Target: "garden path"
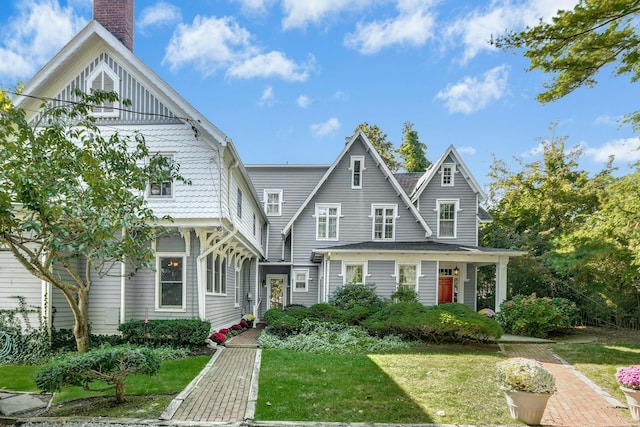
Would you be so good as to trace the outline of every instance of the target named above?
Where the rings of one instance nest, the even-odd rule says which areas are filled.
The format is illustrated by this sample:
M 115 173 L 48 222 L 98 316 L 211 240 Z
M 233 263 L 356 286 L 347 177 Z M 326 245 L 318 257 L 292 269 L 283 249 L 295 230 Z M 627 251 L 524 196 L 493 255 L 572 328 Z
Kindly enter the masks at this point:
M 525 344 L 510 344 L 502 349 L 508 357 L 523 357 L 538 360 L 556 377 L 557 392 L 549 399 L 542 421 L 542 426 L 565 427 L 618 427 L 638 425 L 632 422 L 630 418 L 626 418 L 621 409 L 624 405 L 612 397 L 590 381 L 558 356 L 545 344 L 529 343 Z

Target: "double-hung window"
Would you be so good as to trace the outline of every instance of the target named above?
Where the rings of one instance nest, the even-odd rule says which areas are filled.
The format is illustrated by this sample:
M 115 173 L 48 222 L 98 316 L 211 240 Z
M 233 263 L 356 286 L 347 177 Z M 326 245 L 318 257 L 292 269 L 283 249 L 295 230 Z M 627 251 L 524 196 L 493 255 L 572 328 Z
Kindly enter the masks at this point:
M 282 210 L 282 190 L 278 190 L 264 189 L 264 205 L 265 211 L 268 216 L 281 216 Z
M 170 166 L 173 161 L 173 156 L 169 155 L 161 155 L 163 161 L 165 161 L 167 167 L 162 170 L 160 174 L 160 178 L 155 182 L 150 183 L 149 193 L 150 197 L 155 198 L 168 198 L 172 197 L 173 179 L 172 181 Z
M 364 169 L 364 156 L 351 156 L 351 164 L 350 166 L 352 178 L 351 183 L 351 189 L 362 189 L 362 177 Z
M 186 275 L 185 266 L 185 258 L 183 254 L 161 254 L 157 254 L 156 265 L 156 309 L 165 310 L 185 310 L 185 279 Z
M 307 292 L 308 290 L 309 274 L 309 270 L 303 269 L 298 269 L 293 271 L 294 282 L 293 285 L 293 292 Z
M 456 237 L 458 202 L 457 200 L 438 200 L 437 203 L 438 225 L 438 238 L 454 238 Z
M 398 263 L 397 267 L 398 289 L 407 289 L 412 290 L 417 292 L 418 276 L 418 264 L 408 264 Z
M 206 289 L 207 293 L 222 295 L 226 295 L 226 287 L 227 261 L 225 255 L 215 255 L 211 253 L 207 255 L 206 264 L 207 275 L 206 284 Z
M 397 205 L 372 205 L 373 229 L 373 240 L 395 240 L 395 221 L 397 214 Z
M 339 228 L 340 204 L 317 204 L 315 213 L 316 221 L 316 240 L 338 240 Z
M 343 284 L 364 284 L 366 276 L 366 264 L 362 262 L 343 262 L 343 269 L 342 273 L 343 277 Z

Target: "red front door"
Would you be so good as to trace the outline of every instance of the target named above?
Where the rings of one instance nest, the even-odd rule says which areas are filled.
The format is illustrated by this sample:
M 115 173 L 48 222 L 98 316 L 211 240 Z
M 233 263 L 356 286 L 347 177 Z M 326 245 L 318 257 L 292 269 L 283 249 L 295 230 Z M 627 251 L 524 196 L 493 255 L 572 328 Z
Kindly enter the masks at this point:
M 438 285 L 438 304 L 450 303 L 453 302 L 453 277 L 440 277 Z

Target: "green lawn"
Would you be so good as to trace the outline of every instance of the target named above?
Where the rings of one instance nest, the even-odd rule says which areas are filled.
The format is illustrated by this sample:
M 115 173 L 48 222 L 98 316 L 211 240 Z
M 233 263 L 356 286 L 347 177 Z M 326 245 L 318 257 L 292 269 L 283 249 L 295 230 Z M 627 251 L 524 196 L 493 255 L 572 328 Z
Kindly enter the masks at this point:
M 505 357 L 498 353 L 497 347 L 492 345 L 460 346 L 439 345 L 426 347 L 409 352 L 394 354 L 348 355 L 322 355 L 280 350 L 263 350 L 259 392 L 256 413 L 257 420 L 272 420 L 350 422 L 480 424 L 513 424 L 503 395 L 498 389 L 495 379 L 495 363 Z
M 0 365 L 0 390 L 18 391 L 27 392 L 33 392 L 38 391 L 38 389 L 33 378 L 41 366 L 35 365 Z

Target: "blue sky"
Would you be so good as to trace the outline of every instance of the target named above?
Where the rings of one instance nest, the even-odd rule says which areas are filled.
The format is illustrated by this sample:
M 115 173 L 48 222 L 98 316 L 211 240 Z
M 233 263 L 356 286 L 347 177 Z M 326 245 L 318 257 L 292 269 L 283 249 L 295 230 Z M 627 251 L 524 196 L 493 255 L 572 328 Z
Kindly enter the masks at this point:
M 549 20 L 559 8 L 572 9 L 575 0 L 478 0 L 474 1 L 398 0 L 135 0 L 135 54 L 206 117 L 231 138 L 245 163 L 329 164 L 334 161 L 356 126 L 365 121 L 379 126 L 397 147 L 402 141 L 403 124 L 410 121 L 427 147 L 427 158 L 435 161 L 450 144 L 455 145 L 479 182 L 486 187 L 493 156 L 510 163 L 515 156 L 528 163 L 536 159 L 542 139 L 567 136 L 567 147 L 579 145 L 585 150 L 580 167 L 593 172 L 601 170 L 609 155 L 616 155 L 616 164 L 625 173 L 630 162 L 640 160 L 639 140 L 629 126 L 619 126 L 622 116 L 637 109 L 638 89 L 626 76 L 614 78 L 609 68 L 598 74 L 598 86 L 583 88 L 554 103 L 541 105 L 534 99 L 549 77 L 537 72 L 525 72 L 528 62 L 516 53 L 499 51 L 488 44 L 490 35 L 535 24 L 539 19 Z M 0 83 L 7 88 L 29 78 L 92 18 L 91 0 L 4 0 L 0 13 Z

